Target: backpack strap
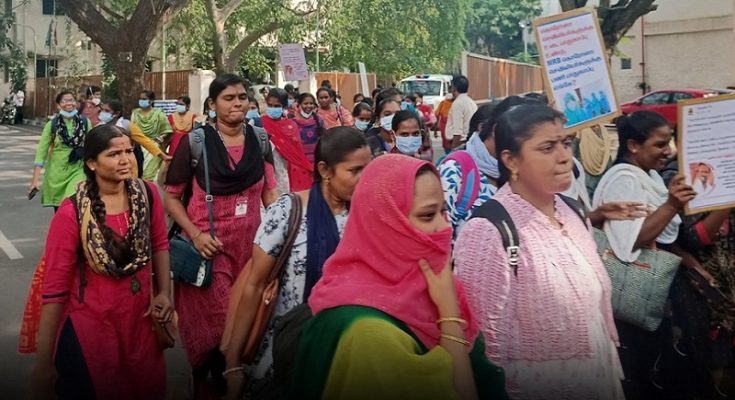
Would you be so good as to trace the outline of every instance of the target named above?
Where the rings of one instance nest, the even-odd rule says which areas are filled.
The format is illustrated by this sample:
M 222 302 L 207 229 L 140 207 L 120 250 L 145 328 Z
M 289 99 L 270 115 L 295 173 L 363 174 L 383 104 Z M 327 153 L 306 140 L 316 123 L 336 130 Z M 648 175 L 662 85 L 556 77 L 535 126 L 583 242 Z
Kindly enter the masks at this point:
M 270 137 L 267 132 L 264 128 L 252 126 L 248 124 L 245 128 L 246 131 L 252 129 L 252 131 L 257 137 L 259 141 L 261 149 L 262 154 L 265 161 L 273 164 L 274 161 L 272 147 L 270 143 Z
M 190 164 L 192 169 L 196 169 L 203 152 L 204 142 L 205 137 L 204 126 L 200 126 L 188 134 L 188 138 L 190 149 Z
M 459 166 L 460 172 L 462 178 L 458 197 L 455 205 L 459 219 L 464 219 L 468 215 L 479 195 L 481 178 L 479 170 L 471 156 L 467 151 L 461 150 L 450 153 L 442 162 L 453 161 L 457 162 Z
M 495 199 L 490 199 L 473 212 L 472 218 L 485 218 L 497 228 L 501 236 L 503 246 L 505 247 L 508 265 L 513 271 L 514 274 L 517 278 L 517 270 L 518 268 L 520 244 L 517 231 L 512 219 L 503 205 Z
M 584 207 L 580 202 L 570 197 L 561 194 L 557 194 L 560 198 L 566 205 L 570 207 L 581 220 L 586 227 L 587 225 L 587 219 Z

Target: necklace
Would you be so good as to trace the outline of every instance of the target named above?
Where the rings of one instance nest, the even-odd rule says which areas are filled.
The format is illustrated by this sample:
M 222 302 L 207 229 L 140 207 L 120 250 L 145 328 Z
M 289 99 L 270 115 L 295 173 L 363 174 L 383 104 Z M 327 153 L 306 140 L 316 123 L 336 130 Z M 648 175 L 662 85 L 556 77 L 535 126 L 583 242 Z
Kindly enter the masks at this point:
M 218 124 L 215 124 L 215 129 L 226 150 L 228 157 L 231 163 L 231 167 L 234 169 L 237 165 L 238 164 L 229 152 L 228 150 L 227 152 L 227 147 L 228 147 L 221 132 L 220 132 Z M 244 144 L 243 142 L 243 146 L 244 148 Z

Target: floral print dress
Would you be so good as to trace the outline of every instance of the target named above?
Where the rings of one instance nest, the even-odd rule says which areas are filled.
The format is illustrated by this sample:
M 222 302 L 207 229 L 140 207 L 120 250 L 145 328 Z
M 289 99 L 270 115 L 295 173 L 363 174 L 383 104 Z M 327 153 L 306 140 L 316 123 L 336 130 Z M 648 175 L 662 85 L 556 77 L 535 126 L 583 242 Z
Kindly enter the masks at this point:
M 260 379 L 273 374 L 273 335 L 275 326 L 279 319 L 288 312 L 305 301 L 303 297 L 306 274 L 307 242 L 307 232 L 308 228 L 306 219 L 307 209 L 307 202 L 304 202 L 300 228 L 292 248 L 282 279 L 278 298 L 273 317 L 270 322 L 260 349 L 251 372 L 251 379 Z M 283 195 L 278 200 L 268 207 L 263 220 L 259 228 L 254 243 L 269 255 L 276 258 L 280 255 L 289 230 L 288 221 L 292 203 L 289 196 Z M 335 217 L 340 235 L 341 237 L 347 220 L 348 213 L 346 210 Z

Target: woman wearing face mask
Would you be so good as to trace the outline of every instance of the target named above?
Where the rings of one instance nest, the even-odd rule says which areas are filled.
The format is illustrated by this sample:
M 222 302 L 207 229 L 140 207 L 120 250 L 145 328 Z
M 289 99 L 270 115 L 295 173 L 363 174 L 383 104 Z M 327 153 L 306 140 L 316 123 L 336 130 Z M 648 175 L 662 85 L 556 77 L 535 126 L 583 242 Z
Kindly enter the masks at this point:
M 386 155 L 371 162 L 365 170 L 352 198 L 350 220 L 334 255 L 325 263 L 323 275 L 313 290 L 308 302 L 314 316 L 302 331 L 288 389 L 289 398 L 318 399 L 384 398 L 389 399 L 506 399 L 502 371 L 488 363 L 484 355 L 484 343 L 478 333 L 478 326 L 466 303 L 464 291 L 451 272 L 451 228 L 444 215 L 442 191 L 437 172 L 430 163 L 405 156 Z
M 354 122 L 353 118 L 349 111 L 342 106 L 337 102 L 336 93 L 330 88 L 326 87 L 322 87 L 318 89 L 316 94 L 319 105 L 317 112 L 318 116 L 324 121 L 325 127 L 327 129 L 338 126 L 353 126 Z
M 160 108 L 153 107 L 153 103 L 155 99 L 155 93 L 149 90 L 145 90 L 140 93 L 138 103 L 139 108 L 135 108 L 132 112 L 131 123 L 141 130 L 148 138 L 163 144 L 166 135 L 172 134 L 172 129 L 166 116 Z M 159 169 L 161 165 L 161 160 L 153 154 L 143 148 L 143 155 L 144 159 L 142 173 L 142 177 L 147 180 L 155 180 Z
M 180 96 L 176 101 L 176 111 L 168 116 L 168 121 L 173 131 L 173 135 L 170 142 L 168 151 L 170 154 L 174 154 L 179 143 L 182 138 L 193 130 L 196 115 L 189 110 L 191 102 L 191 99 L 187 96 Z
M 516 228 L 519 245 L 517 264 L 512 265 L 497 226 L 485 218 L 471 218 L 461 230 L 455 246 L 455 272 L 466 288 L 470 305 L 488 342 L 487 356 L 506 370 L 509 395 L 515 399 L 623 399 L 622 370 L 616 348 L 617 337 L 611 304 L 611 282 L 597 251 L 596 244 L 583 218 L 556 194 L 570 186 L 572 165 L 572 141 L 564 132 L 564 115 L 542 104 L 522 104 L 510 109 L 499 118 L 495 127 L 495 141 L 499 160 L 500 182 L 505 182 L 493 198 L 505 209 Z
M 369 127 L 372 119 L 373 112 L 371 106 L 363 102 L 360 102 L 355 104 L 352 114 L 354 118 L 355 122 L 355 127 L 362 132 L 366 132 Z
M 400 111 L 400 102 L 392 98 L 388 98 L 379 102 L 375 110 L 373 118 L 373 125 L 366 133 L 366 137 L 374 158 L 375 157 L 392 152 L 395 145 L 394 136 L 392 132 L 392 121 L 395 114 Z
M 243 124 L 244 114 L 249 102 L 243 80 L 234 74 L 224 74 L 216 78 L 209 87 L 210 108 L 218 113 L 216 125 L 204 125 L 204 139 L 209 161 L 209 176 L 214 213 L 214 236 L 209 231 L 204 164 L 200 162 L 193 169 L 191 165 L 192 154 L 188 139 L 181 141 L 169 169 L 165 186 L 167 211 L 203 257 L 213 261 L 212 284 L 208 287 L 198 287 L 181 282 L 176 285 L 176 305 L 180 320 L 180 334 L 192 371 L 194 387 L 194 398 L 200 399 L 210 388 L 207 384 L 210 373 L 216 384 L 223 384 L 224 360 L 218 348 L 222 338 L 230 293 L 234 282 L 251 256 L 253 240 L 261 220 L 260 205 L 268 206 L 276 199 L 270 146 L 267 140 L 256 134 L 253 127 Z M 181 200 L 188 189 L 192 193 L 186 206 Z
M 316 99 L 309 93 L 303 93 L 298 96 L 296 106 L 293 112 L 289 112 L 289 118 L 298 125 L 302 146 L 306 157 L 310 164 L 314 165 L 314 154 L 318 139 L 325 130 L 324 124 L 314 111 L 316 108 Z
M 88 86 L 85 91 L 85 99 L 80 106 L 79 113 L 92 122 L 93 126 L 97 126 L 99 123 L 99 115 L 101 111 L 100 107 L 101 101 L 101 88 L 96 86 Z
M 249 103 L 247 112 L 245 116 L 247 123 L 253 126 L 263 128 L 262 120 L 260 112 L 260 105 L 258 101 L 255 96 L 248 95 Z
M 412 111 L 408 110 L 403 110 L 396 113 L 393 117 L 391 123 L 395 146 L 391 151 L 391 153 L 407 155 L 413 157 L 419 157 L 418 153 L 422 146 L 423 136 L 418 115 Z
M 305 190 L 312 185 L 313 166 L 306 157 L 303 147 L 298 126 L 293 120 L 289 119 L 284 108 L 287 101 L 287 95 L 284 89 L 272 88 L 266 98 L 267 108 L 266 113 L 262 118 L 264 128 L 269 135 L 274 148 L 274 158 L 276 170 L 276 178 L 279 183 L 279 194 Z
M 267 395 L 273 382 L 273 331 L 276 321 L 292 309 L 306 301 L 313 286 L 321 276 L 322 267 L 325 261 L 335 250 L 348 217 L 349 207 L 352 194 L 364 168 L 372 158 L 363 135 L 351 128 L 339 127 L 327 131 L 319 140 L 316 153 L 314 184 L 309 191 L 298 192 L 303 210 L 299 231 L 284 273 L 275 310 L 265 337 L 246 381 L 248 398 L 272 398 Z M 228 396 L 237 398 L 244 374 L 240 364 L 240 358 L 255 316 L 255 307 L 265 288 L 267 280 L 283 247 L 285 238 L 290 229 L 288 225 L 289 214 L 293 205 L 289 196 L 281 196 L 268 210 L 256 236 L 252 259 L 246 267 L 251 273 L 238 279 L 232 295 L 240 299 L 231 303 L 227 320 L 233 324 L 231 339 L 225 335 L 221 348 L 225 354 L 227 362 Z
M 140 151 L 141 146 L 149 152 L 165 161 L 169 161 L 173 158 L 165 152 L 161 150 L 157 143 L 146 136 L 134 125 L 131 126 L 130 121 L 126 119 L 122 116 L 123 108 L 122 103 L 118 100 L 107 100 L 101 104 L 101 111 L 99 116 L 100 120 L 100 124 L 110 124 L 118 127 L 122 129 L 130 135 L 134 145 L 134 149 L 138 148 L 139 151 L 134 153 L 136 157 L 136 162 L 133 167 L 133 177 L 140 177 L 138 172 L 142 170 L 142 166 L 143 162 L 142 157 L 138 158 L 138 154 L 143 155 Z
M 45 125 L 37 148 L 32 179 L 28 192 L 33 194 L 42 188 L 39 180 L 41 172 L 45 168 L 41 201 L 44 207 L 52 207 L 56 210 L 63 199 L 74 193 L 78 182 L 84 179 L 82 156 L 84 142 L 86 134 L 92 127 L 92 122 L 78 114 L 77 103 L 72 92 L 68 91 L 62 91 L 56 97 L 56 103 L 59 110 L 58 114 Z

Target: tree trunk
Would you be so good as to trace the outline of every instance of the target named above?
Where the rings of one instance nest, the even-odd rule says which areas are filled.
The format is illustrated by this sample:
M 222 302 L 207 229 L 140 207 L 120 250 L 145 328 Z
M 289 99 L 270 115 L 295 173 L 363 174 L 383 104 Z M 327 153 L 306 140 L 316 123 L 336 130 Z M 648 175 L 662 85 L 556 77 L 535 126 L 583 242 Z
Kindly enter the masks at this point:
M 123 105 L 124 109 L 124 115 L 130 115 L 133 109 L 137 107 L 137 101 L 142 90 L 147 89 L 144 78 L 146 57 L 135 57 L 130 61 L 127 60 L 124 50 L 121 52 L 113 52 L 112 63 L 117 73 L 118 85 L 118 94 Z
M 231 72 L 228 68 L 226 64 L 227 35 L 225 29 L 225 21 L 218 21 L 213 21 L 214 26 L 213 35 L 213 48 L 215 68 L 215 72 L 219 74 L 227 72 Z

